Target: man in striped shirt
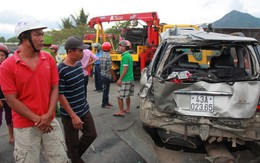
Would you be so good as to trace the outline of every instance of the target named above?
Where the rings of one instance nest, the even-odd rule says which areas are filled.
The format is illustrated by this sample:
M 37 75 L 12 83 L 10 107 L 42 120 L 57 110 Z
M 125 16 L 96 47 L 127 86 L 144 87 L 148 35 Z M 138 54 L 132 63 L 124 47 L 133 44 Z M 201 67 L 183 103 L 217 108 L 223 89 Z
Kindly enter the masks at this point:
M 86 96 L 84 88 L 84 76 L 82 68 L 81 60 L 83 56 L 83 49 L 88 49 L 89 45 L 83 43 L 83 41 L 77 37 L 69 37 L 65 43 L 65 49 L 67 52 L 67 56 L 63 62 L 58 66 L 60 80 L 59 83 L 59 98 L 61 105 L 61 119 L 64 126 L 65 138 L 66 143 L 68 148 L 68 155 L 72 162 L 73 163 L 81 163 L 85 162 L 80 158 L 92 143 L 95 139 L 97 135 L 93 119 L 89 109 L 89 105 L 86 99 Z M 82 135 L 79 139 L 79 131 L 82 131 Z

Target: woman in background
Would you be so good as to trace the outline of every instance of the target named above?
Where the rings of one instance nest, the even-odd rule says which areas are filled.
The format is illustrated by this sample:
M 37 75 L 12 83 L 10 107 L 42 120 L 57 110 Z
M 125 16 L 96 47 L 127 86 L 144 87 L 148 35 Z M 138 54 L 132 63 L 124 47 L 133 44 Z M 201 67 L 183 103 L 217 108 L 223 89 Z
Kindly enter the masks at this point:
M 0 88 L 0 127 L 2 124 L 2 115 L 4 111 L 5 113 L 5 117 L 6 123 L 8 127 L 9 137 L 9 143 L 13 144 L 14 142 L 14 136 L 13 132 L 12 117 L 11 108 L 10 108 L 5 100 L 5 98 L 2 92 L 1 87 Z M 9 54 L 9 50 L 7 46 L 1 43 L 0 44 L 0 64 L 7 58 Z M 0 79 L 3 80 L 5 79 Z

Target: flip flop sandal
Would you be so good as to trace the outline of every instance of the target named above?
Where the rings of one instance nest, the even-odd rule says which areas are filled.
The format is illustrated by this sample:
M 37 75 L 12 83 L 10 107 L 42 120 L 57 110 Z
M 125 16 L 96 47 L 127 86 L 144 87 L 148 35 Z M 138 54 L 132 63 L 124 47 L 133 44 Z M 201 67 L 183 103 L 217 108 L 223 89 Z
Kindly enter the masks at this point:
M 126 114 L 130 114 L 130 111 L 128 111 L 124 110 L 124 111 Z
M 124 113 L 118 112 L 114 113 L 113 116 L 115 116 L 124 117 Z

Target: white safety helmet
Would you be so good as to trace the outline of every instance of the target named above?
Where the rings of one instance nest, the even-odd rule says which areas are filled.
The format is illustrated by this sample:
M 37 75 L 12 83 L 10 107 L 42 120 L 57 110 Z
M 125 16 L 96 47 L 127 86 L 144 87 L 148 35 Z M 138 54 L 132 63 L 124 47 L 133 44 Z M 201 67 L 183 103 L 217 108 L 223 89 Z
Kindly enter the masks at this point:
M 38 21 L 31 17 L 26 17 L 17 22 L 15 29 L 15 34 L 19 39 L 19 37 L 21 34 L 22 33 L 26 31 L 37 29 L 44 29 L 48 27 L 42 24 Z

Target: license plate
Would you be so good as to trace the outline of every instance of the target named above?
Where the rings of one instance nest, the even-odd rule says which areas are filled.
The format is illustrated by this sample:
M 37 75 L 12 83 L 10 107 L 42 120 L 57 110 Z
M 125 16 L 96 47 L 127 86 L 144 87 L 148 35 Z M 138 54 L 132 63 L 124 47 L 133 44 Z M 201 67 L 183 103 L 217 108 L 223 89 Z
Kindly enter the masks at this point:
M 191 95 L 190 108 L 191 111 L 208 112 L 213 112 L 214 110 L 213 106 L 214 102 L 214 98 L 213 96 L 197 95 Z

